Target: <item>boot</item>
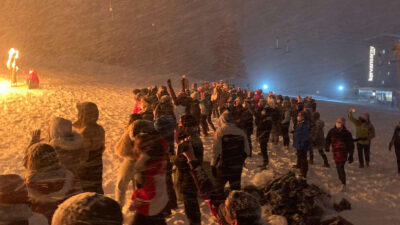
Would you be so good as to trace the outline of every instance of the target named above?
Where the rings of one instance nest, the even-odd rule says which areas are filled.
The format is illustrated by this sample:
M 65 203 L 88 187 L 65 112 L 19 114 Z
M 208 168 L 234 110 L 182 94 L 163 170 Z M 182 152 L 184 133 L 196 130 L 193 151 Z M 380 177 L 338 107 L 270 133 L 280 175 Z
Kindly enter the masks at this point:
M 310 150 L 310 151 L 309 155 L 310 154 L 309 159 L 309 163 L 311 166 L 314 162 L 313 161 L 314 157 L 313 150 Z
M 324 163 L 324 167 L 325 167 L 329 168 L 330 166 L 328 162 L 328 160 L 326 156 L 327 155 L 322 155 L 322 156 Z

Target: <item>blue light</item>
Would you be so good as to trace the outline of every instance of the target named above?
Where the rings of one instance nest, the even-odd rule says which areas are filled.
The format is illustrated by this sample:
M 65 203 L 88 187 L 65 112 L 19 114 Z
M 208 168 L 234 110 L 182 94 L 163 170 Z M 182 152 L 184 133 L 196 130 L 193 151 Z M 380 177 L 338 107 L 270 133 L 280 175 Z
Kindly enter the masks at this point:
M 338 88 L 339 91 L 343 91 L 344 89 L 343 85 L 339 85 Z
M 263 87 L 263 89 L 266 89 L 264 90 L 268 89 L 268 85 L 266 84 L 264 84 Z

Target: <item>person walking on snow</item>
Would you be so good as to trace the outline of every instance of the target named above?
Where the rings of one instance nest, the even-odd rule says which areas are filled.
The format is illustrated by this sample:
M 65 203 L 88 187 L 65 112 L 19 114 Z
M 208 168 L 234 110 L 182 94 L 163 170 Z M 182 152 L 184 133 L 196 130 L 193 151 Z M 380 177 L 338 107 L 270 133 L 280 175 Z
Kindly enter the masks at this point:
M 310 158 L 311 163 L 313 160 L 313 149 L 317 149 L 322 158 L 324 162 L 324 167 L 330 167 L 328 161 L 327 157 L 324 152 L 323 149 L 325 147 L 324 126 L 324 122 L 320 119 L 320 115 L 317 111 L 312 114 L 312 127 L 311 134 L 312 144 L 311 142 L 312 148 Z
M 334 158 L 339 179 L 342 183 L 341 191 L 346 191 L 346 176 L 344 167 L 346 162 L 352 163 L 353 161 L 354 142 L 351 133 L 346 129 L 345 124 L 345 120 L 346 119 L 342 118 L 337 119 L 335 127 L 330 130 L 327 135 L 326 140 L 326 152 L 329 152 L 330 145 L 332 145 L 333 158 Z
M 353 112 L 354 114 L 355 110 L 353 107 L 349 112 L 348 117 L 351 122 L 356 126 L 356 133 L 357 145 L 359 164 L 359 168 L 364 168 L 364 158 L 365 156 L 366 167 L 369 167 L 370 157 L 370 151 L 371 141 L 375 136 L 375 131 L 374 127 L 370 121 L 370 119 L 369 114 L 365 113 L 360 116 L 358 120 L 353 117 Z

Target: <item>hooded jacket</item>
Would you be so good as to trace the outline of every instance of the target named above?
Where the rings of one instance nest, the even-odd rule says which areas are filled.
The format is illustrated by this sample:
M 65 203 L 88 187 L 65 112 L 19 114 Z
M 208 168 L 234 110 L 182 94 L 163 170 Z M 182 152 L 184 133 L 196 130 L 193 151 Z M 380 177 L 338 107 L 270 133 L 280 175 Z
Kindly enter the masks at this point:
M 244 151 L 248 156 L 250 153 L 250 149 L 248 141 L 247 136 L 242 129 L 241 129 L 236 126 L 232 116 L 228 111 L 225 111 L 220 117 L 218 124 L 219 124 L 219 128 L 217 130 L 214 135 L 213 142 L 212 153 L 210 165 L 212 166 L 216 166 L 217 162 L 220 161 L 219 159 L 222 153 L 222 138 L 226 135 L 238 135 L 243 137 L 245 142 Z
M 59 164 L 55 150 L 50 146 L 46 144 L 42 144 L 38 143 L 33 145 L 28 149 L 27 164 L 27 169 L 25 175 L 27 185 L 28 195 L 32 204 L 32 211 L 45 215 L 50 222 L 54 212 L 59 204 L 69 197 L 81 191 L 81 188 L 78 181 L 72 173 Z
M 395 146 L 395 149 L 400 149 L 400 124 L 398 125 L 397 125 L 394 131 L 391 141 L 389 145 L 389 148 L 390 150 L 393 145 Z
M 352 112 L 349 112 L 348 117 L 351 122 L 353 122 L 356 127 L 356 138 L 359 139 L 357 143 L 360 144 L 366 145 L 370 144 L 372 139 L 375 137 L 375 129 L 371 122 L 370 123 L 369 114 L 364 114 L 361 116 L 365 117 L 366 121 L 363 122 L 363 121 L 354 118 Z
M 49 143 L 56 151 L 59 159 L 62 165 L 67 169 L 72 172 L 77 177 L 80 164 L 83 153 L 83 140 L 81 135 L 76 132 L 72 131 L 72 122 L 68 120 L 58 117 L 52 119 L 50 123 L 49 134 Z
M 96 123 L 99 117 L 99 112 L 96 104 L 89 102 L 77 103 L 78 115 L 78 119 L 73 125 L 77 132 L 82 135 L 83 139 L 83 143 L 84 155 L 82 160 L 83 162 L 80 173 L 80 177 L 82 185 L 84 191 L 91 191 L 99 193 L 103 193 L 102 186 L 102 171 L 103 167 L 102 160 L 102 155 L 105 149 L 105 132 L 102 126 Z

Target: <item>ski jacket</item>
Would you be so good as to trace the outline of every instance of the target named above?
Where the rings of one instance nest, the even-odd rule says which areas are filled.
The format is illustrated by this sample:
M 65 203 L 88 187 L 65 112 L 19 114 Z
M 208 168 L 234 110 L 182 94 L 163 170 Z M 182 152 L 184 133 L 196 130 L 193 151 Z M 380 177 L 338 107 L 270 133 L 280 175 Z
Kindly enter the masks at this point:
M 360 121 L 362 120 L 356 119 L 354 118 L 352 113 L 350 112 L 349 111 L 348 117 L 351 122 L 353 122 L 356 127 L 356 139 L 359 139 L 357 143 L 360 144 L 367 145 L 371 143 L 371 141 L 375 136 L 375 129 L 371 122 L 370 122 L 368 113 L 364 115 L 367 117 L 367 121 L 365 122 Z
M 168 202 L 168 198 L 166 180 L 167 163 L 166 158 L 158 159 L 151 159 L 151 157 L 146 154 L 142 154 L 142 156 L 137 161 L 135 165 L 135 181 L 137 188 L 132 195 L 132 200 L 141 202 L 142 204 L 138 207 L 136 211 L 141 214 L 147 216 L 153 216 L 159 214 L 166 206 Z
M 326 149 L 329 149 L 330 145 L 332 145 L 332 149 L 334 161 L 337 162 L 345 162 L 348 160 L 349 154 L 351 157 L 354 150 L 354 144 L 352 136 L 350 132 L 344 127 L 340 130 L 338 128 L 334 127 L 328 133 L 326 139 Z
M 293 144 L 294 148 L 298 149 L 302 149 L 309 150 L 311 147 L 311 129 L 308 123 L 304 122 L 299 122 L 295 128 L 294 127 L 293 138 Z

